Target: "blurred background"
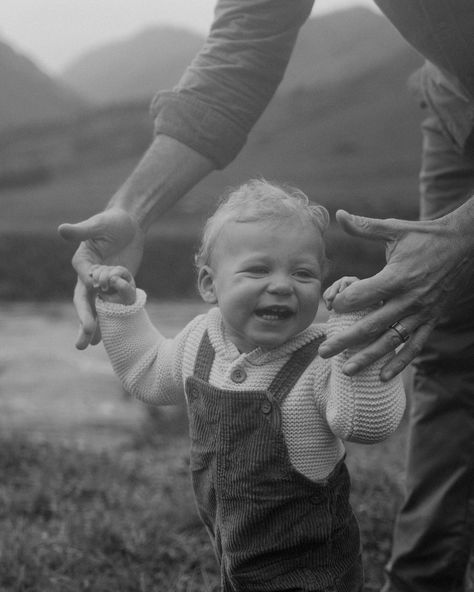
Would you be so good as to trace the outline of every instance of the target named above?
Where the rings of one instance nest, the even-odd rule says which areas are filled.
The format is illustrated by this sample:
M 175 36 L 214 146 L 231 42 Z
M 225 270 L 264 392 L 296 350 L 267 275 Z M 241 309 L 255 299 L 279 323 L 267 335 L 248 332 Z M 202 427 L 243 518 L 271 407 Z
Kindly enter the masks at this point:
M 2 206 L 0 225 L 0 297 L 7 300 L 64 298 L 70 296 L 73 276 L 69 263 L 72 248 L 57 239 L 56 226 L 62 222 L 81 220 L 101 209 L 128 174 L 151 141 L 152 125 L 148 108 L 155 91 L 173 86 L 202 43 L 212 17 L 213 1 L 134 3 L 102 2 L 49 1 L 42 3 L 3 0 L 0 10 L 0 195 Z M 224 189 L 257 174 L 296 185 L 332 212 L 343 207 L 354 213 L 386 217 L 416 218 L 417 212 L 417 176 L 419 157 L 419 110 L 406 82 L 421 60 L 371 4 L 343 3 L 339 11 L 323 11 L 338 2 L 315 2 L 319 9 L 303 28 L 284 81 L 238 158 L 225 171 L 213 174 L 156 225 L 150 243 L 141 278 L 145 288 L 157 297 L 194 296 L 194 282 L 190 267 L 190 251 L 194 248 L 202 223 Z M 335 276 L 347 268 L 363 277 L 381 263 L 382 247 L 345 238 L 334 229 L 332 256 Z M 136 29 L 123 26 L 129 16 Z
M 0 7 L 0 253 L 0 422 L 5 483 L 2 498 L 6 503 L 0 538 L 0 590 L 214 590 L 215 576 L 211 551 L 196 564 L 190 541 L 202 534 L 194 517 L 191 496 L 182 502 L 190 507 L 174 524 L 174 540 L 159 543 L 159 549 L 175 549 L 158 567 L 155 555 L 145 570 L 147 544 L 157 548 L 156 529 L 168 532 L 164 515 L 151 521 L 146 509 L 150 500 L 176 499 L 176 488 L 187 492 L 186 462 L 185 425 L 182 412 L 152 413 L 127 398 L 113 376 L 101 346 L 78 352 L 73 348 L 77 329 L 71 298 L 75 280 L 70 261 L 74 248 L 57 237 L 59 223 L 80 221 L 102 209 L 134 167 L 153 137 L 149 106 L 155 91 L 172 87 L 202 44 L 212 19 L 214 0 L 100 0 L 2 0 Z M 193 257 L 201 228 L 223 190 L 256 175 L 295 185 L 333 212 L 341 208 L 360 215 L 416 219 L 421 113 L 407 81 L 422 61 L 370 2 L 320 0 L 301 32 L 283 83 L 237 159 L 226 170 L 210 175 L 153 227 L 144 259 L 137 281 L 150 294 L 152 315 L 171 336 L 202 308 L 195 289 Z M 390 543 L 390 528 L 403 466 L 403 429 L 395 444 L 355 451 L 357 502 L 372 563 L 366 590 L 376 590 Z M 376 272 L 384 262 L 384 245 L 346 236 L 333 224 L 329 233 L 329 255 L 333 263 L 329 281 L 344 273 L 365 277 Z M 129 567 L 119 575 L 123 587 L 117 587 L 110 564 L 117 554 Z M 121 484 L 112 500 L 100 477 L 108 473 Z M 138 510 L 126 526 L 111 509 L 116 504 L 122 517 L 125 507 Z M 135 481 L 142 494 L 141 503 L 128 486 Z M 95 545 L 100 560 L 93 561 L 86 550 Z M 390 474 L 370 473 L 388 463 Z M 363 482 L 369 473 L 372 482 L 369 495 Z M 72 525 L 69 505 L 81 519 Z M 176 452 L 168 452 L 171 431 Z M 156 466 L 166 475 L 157 483 Z M 157 454 L 165 455 L 167 474 Z M 165 481 L 176 484 L 167 491 Z

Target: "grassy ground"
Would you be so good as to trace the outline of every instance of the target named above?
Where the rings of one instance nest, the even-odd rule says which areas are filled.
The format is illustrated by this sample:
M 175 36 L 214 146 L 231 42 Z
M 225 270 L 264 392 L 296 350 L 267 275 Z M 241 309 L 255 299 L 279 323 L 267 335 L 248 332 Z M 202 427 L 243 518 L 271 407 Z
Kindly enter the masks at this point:
M 214 592 L 217 588 L 217 569 L 207 536 L 196 515 L 189 483 L 187 441 L 179 414 L 151 419 L 141 405 L 126 398 L 112 375 L 101 347 L 81 353 L 74 351 L 75 321 L 71 306 L 52 304 L 44 306 L 16 305 L 3 306 L 0 316 L 5 347 L 0 351 L 0 474 L 4 475 L 0 485 L 0 591 L 5 592 L 128 592 Z M 406 430 L 403 424 L 397 434 L 380 446 L 349 446 L 348 461 L 353 481 L 353 504 L 361 524 L 367 580 L 366 592 L 378 590 L 390 546 L 390 534 L 402 482 L 403 452 Z M 164 332 L 171 334 L 203 307 L 197 303 L 151 306 L 151 313 L 165 319 Z

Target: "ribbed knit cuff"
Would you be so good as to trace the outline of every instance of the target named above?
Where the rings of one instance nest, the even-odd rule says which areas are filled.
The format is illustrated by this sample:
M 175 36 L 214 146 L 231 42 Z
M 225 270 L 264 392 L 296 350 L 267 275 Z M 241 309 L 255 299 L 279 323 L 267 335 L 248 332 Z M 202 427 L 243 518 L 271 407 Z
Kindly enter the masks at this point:
M 95 303 L 97 312 L 100 314 L 111 317 L 123 317 L 132 315 L 143 309 L 146 303 L 147 297 L 146 293 L 137 287 L 136 296 L 136 300 L 134 304 L 130 305 L 126 305 L 118 303 L 108 302 L 104 301 L 97 295 Z

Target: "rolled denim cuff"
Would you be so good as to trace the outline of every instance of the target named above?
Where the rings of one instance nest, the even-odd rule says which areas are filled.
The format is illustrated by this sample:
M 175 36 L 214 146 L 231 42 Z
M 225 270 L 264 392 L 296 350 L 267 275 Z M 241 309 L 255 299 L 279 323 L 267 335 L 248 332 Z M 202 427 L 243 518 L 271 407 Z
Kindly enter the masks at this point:
M 158 92 L 151 103 L 151 113 L 154 118 L 154 135 L 163 134 L 173 138 L 213 161 L 218 169 L 222 169 L 234 159 L 242 148 L 246 141 L 248 132 L 199 99 L 182 93 L 176 90 Z

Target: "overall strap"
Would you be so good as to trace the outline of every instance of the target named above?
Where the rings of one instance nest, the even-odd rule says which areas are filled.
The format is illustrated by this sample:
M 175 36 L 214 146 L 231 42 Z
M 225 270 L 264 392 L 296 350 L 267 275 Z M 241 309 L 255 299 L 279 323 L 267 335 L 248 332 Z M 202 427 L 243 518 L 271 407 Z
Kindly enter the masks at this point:
M 293 353 L 291 357 L 280 370 L 273 380 L 268 389 L 275 401 L 280 404 L 295 385 L 298 380 L 306 369 L 316 356 L 321 343 L 325 338 L 325 336 L 321 336 L 314 339 Z
M 208 382 L 215 355 L 215 351 L 210 341 L 207 330 L 206 330 L 201 340 L 196 357 L 194 369 L 194 377 L 198 378 L 204 381 Z

